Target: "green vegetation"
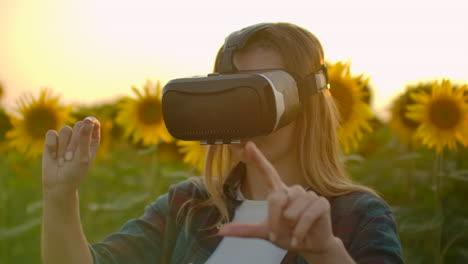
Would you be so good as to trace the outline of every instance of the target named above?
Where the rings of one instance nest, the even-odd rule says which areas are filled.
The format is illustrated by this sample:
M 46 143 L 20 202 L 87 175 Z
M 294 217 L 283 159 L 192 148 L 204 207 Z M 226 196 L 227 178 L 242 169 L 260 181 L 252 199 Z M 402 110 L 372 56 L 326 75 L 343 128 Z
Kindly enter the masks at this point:
M 448 153 L 444 156 L 442 173 L 440 175 L 440 199 L 443 210 L 438 211 L 433 181 L 435 153 L 425 150 L 411 151 L 398 144 L 388 129 L 382 125 L 363 142 L 360 153 L 346 156 L 349 169 L 355 179 L 376 189 L 390 205 L 394 209 L 407 263 L 434 263 L 438 252 L 443 255 L 444 263 L 465 263 L 468 259 L 468 207 L 464 204 L 468 197 L 468 150 L 462 149 L 456 153 Z M 87 179 L 80 190 L 82 222 L 89 242 L 99 241 L 107 235 L 118 230 L 127 220 L 140 216 L 143 212 L 145 205 L 154 201 L 157 196 L 167 191 L 169 185 L 194 175 L 193 171 L 188 168 L 179 161 L 161 161 L 155 148 L 141 149 L 122 142 L 111 149 L 97 160 Z M 41 188 L 41 167 L 40 160 L 30 161 L 23 159 L 19 153 L 2 151 L 0 162 L 0 263 L 40 263 Z

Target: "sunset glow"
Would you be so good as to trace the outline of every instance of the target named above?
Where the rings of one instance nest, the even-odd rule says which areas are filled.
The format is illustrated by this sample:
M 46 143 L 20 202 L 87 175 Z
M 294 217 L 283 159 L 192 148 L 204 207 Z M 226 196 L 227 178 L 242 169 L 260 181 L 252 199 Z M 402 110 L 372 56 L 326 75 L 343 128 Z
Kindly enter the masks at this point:
M 351 71 L 357 74 L 363 72 L 371 77 L 371 84 L 374 90 L 374 109 L 385 115 L 388 100 L 398 94 L 408 82 L 446 77 L 456 82 L 468 82 L 468 22 L 465 17 L 468 10 L 464 1 L 448 1 L 443 5 L 434 1 L 393 1 L 391 5 L 375 1 L 317 1 L 292 1 L 276 4 L 271 1 L 241 1 L 220 5 L 218 1 L 165 1 L 135 0 L 131 1 L 55 0 L 30 1 L 24 0 L 0 1 L 0 32 L 2 39 L 0 46 L 0 81 L 6 89 L 2 104 L 10 109 L 18 96 L 28 91 L 38 92 L 41 87 L 49 87 L 67 102 L 87 104 L 131 94 L 131 86 L 141 86 L 148 79 L 164 83 L 173 78 L 204 74 L 211 72 L 215 54 L 229 33 L 254 23 L 283 21 L 297 24 L 308 29 L 321 40 L 326 56 L 330 61 L 351 60 Z

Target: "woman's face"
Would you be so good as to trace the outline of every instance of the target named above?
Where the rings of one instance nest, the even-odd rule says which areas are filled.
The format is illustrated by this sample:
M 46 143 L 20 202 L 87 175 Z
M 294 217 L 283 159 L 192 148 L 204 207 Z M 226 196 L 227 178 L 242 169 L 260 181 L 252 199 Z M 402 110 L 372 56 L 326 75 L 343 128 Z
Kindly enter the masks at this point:
M 270 162 L 274 163 L 285 155 L 292 154 L 294 147 L 294 135 L 295 121 L 268 135 L 249 139 L 254 142 L 267 158 Z M 281 56 L 272 49 L 264 48 L 257 48 L 246 52 L 240 53 L 236 53 L 233 59 L 234 63 L 238 70 L 242 71 L 249 70 L 256 70 L 276 68 L 285 68 Z M 241 151 L 242 148 L 246 142 L 246 139 L 241 145 L 235 144 L 229 145 L 231 152 L 241 161 L 246 161 Z

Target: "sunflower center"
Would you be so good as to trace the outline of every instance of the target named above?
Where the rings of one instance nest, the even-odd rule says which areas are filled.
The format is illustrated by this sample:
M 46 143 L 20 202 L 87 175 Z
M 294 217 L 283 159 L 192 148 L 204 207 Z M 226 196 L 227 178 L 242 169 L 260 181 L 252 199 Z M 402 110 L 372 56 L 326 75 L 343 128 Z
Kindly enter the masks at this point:
M 429 108 L 429 117 L 432 123 L 437 127 L 443 129 L 450 129 L 456 126 L 460 120 L 461 116 L 460 110 L 457 106 L 452 100 L 445 98 L 441 98 L 432 102 Z
M 139 121 L 140 121 L 146 125 L 154 125 L 159 123 L 162 122 L 162 116 L 161 105 L 160 101 L 156 98 L 144 98 L 138 105 L 138 117 Z
M 337 105 L 342 119 L 341 123 L 346 123 L 350 118 L 354 101 L 354 99 L 353 101 L 354 96 L 352 93 L 350 88 L 344 83 L 340 81 L 333 81 L 333 79 L 330 83 L 331 88 L 330 91 Z
M 24 120 L 27 132 L 33 139 L 39 139 L 39 140 L 44 138 L 46 133 L 49 129 L 57 129 L 59 124 L 58 123 L 58 119 L 57 114 L 54 110 L 44 105 L 38 105 L 33 107 L 26 112 L 24 116 Z

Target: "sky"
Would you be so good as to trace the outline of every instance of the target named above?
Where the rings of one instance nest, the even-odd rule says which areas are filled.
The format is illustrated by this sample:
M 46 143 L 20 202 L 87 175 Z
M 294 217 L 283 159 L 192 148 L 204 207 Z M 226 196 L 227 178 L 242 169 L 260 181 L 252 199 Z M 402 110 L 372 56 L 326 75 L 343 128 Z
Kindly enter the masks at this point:
M 97 0 L 0 0 L 0 83 L 7 89 L 1 103 L 9 112 L 13 112 L 18 98 L 28 92 L 36 96 L 41 88 L 48 87 L 67 104 L 93 104 L 123 96 L 133 96 L 131 86 L 142 87 L 147 80 L 158 81 L 163 85 L 171 79 L 211 73 L 215 55 L 227 35 L 246 26 L 261 22 L 290 22 L 306 28 L 320 39 L 328 62 L 350 61 L 352 73 L 369 75 L 373 96 L 372 108 L 382 117 L 387 116 L 390 101 L 407 86 L 421 81 L 448 78 L 456 82 L 468 83 L 468 1 L 397 0 L 389 1 L 366 0 L 342 1 L 295 1 L 251 0 L 223 1 Z

